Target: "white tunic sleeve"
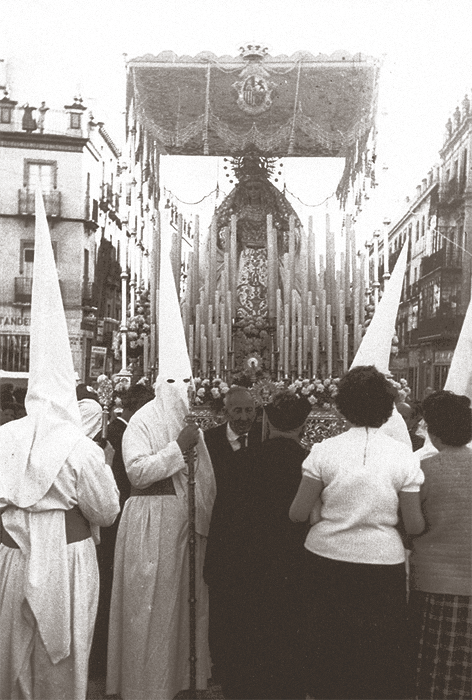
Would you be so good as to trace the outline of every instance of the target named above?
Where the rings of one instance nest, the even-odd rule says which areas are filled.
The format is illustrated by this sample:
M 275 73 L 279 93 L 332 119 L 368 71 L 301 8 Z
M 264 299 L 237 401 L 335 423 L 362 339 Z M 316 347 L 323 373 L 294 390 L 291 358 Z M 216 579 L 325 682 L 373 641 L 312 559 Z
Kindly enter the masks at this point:
M 130 421 L 123 437 L 122 447 L 123 459 L 129 479 L 132 485 L 138 488 L 146 488 L 155 482 L 171 476 L 186 467 L 182 453 L 176 441 L 171 441 L 160 449 L 153 443 L 156 439 L 143 421 Z
M 110 526 L 116 518 L 120 510 L 119 499 L 119 492 L 111 468 L 105 461 L 103 450 L 95 444 L 86 445 L 80 452 L 80 467 L 77 471 L 77 502 L 82 513 L 92 525 L 98 525 L 104 527 Z

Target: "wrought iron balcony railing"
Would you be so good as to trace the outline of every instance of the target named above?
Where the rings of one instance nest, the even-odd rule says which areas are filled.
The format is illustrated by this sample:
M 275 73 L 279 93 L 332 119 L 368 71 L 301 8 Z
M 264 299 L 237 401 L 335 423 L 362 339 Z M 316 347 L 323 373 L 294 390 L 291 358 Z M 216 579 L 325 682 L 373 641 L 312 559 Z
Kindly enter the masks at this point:
M 43 192 L 43 197 L 47 216 L 52 217 L 61 217 L 61 192 L 57 190 L 54 190 L 50 192 Z M 35 214 L 35 192 L 28 189 L 19 189 L 19 196 L 18 213 L 25 216 L 29 215 L 31 216 Z

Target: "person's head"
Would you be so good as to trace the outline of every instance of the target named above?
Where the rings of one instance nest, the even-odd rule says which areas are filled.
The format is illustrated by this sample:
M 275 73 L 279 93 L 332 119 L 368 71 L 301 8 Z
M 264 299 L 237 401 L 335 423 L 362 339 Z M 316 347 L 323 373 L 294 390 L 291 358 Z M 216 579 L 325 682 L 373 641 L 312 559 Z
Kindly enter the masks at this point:
M 231 428 L 237 435 L 242 435 L 248 432 L 252 426 L 256 417 L 256 411 L 254 399 L 248 389 L 239 386 L 230 388 L 225 397 L 225 413 Z
M 416 401 L 409 403 L 403 401 L 396 404 L 396 407 L 398 411 L 403 418 L 407 426 L 408 430 L 412 430 L 416 428 L 420 420 L 422 415 L 421 404 Z
M 289 392 L 284 392 L 275 396 L 272 402 L 265 406 L 265 410 L 269 423 L 269 433 L 270 437 L 280 436 L 285 435 L 286 437 L 295 438 L 299 437 L 303 430 L 305 422 L 312 408 L 310 402 L 305 398 Z
M 472 422 L 471 403 L 468 397 L 443 390 L 433 393 L 424 400 L 422 405 L 425 422 L 433 445 L 439 449 L 444 445 L 458 447 L 465 445 L 472 440 Z
M 98 393 L 91 387 L 83 383 L 81 383 L 76 386 L 76 395 L 79 402 L 85 399 L 95 401 L 99 403 Z
M 358 366 L 346 373 L 338 384 L 338 392 L 335 398 L 336 407 L 351 424 L 357 426 L 378 428 L 386 422 L 392 413 L 396 393 L 395 389 L 385 376 L 373 366 Z
M 144 405 L 154 398 L 154 392 L 149 388 L 142 384 L 135 384 L 123 394 L 122 398 L 123 412 L 123 417 L 126 419 L 131 416 Z

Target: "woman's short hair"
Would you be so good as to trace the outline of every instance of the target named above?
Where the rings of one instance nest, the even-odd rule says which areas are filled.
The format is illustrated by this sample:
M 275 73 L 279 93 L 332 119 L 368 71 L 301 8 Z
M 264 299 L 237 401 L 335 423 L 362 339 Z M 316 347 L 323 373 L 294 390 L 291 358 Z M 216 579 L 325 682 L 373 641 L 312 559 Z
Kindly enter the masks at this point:
M 133 413 L 154 398 L 154 392 L 145 385 L 137 383 L 129 388 L 122 396 L 122 402 L 123 408 L 127 409 Z
M 444 444 L 451 446 L 463 446 L 472 440 L 472 424 L 471 401 L 467 396 L 459 395 L 449 391 L 441 390 L 430 395 L 422 402 L 423 414 L 429 433 L 441 439 Z
M 358 366 L 346 373 L 338 384 L 338 392 L 335 398 L 336 407 L 349 422 L 357 426 L 372 427 L 379 427 L 385 423 L 391 415 L 397 393 L 393 385 L 388 381 L 386 377 L 373 366 Z

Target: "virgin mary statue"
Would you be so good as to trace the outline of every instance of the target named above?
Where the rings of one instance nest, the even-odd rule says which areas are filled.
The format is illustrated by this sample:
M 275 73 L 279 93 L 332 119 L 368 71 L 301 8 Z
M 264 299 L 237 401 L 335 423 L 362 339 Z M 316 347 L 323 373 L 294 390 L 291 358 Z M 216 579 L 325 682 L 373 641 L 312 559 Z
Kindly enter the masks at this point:
M 293 227 L 295 242 L 295 250 L 293 288 L 299 291 L 300 287 L 297 273 L 300 244 L 301 223 L 294 210 L 284 195 L 269 179 L 274 172 L 275 159 L 267 159 L 254 154 L 248 154 L 231 160 L 232 169 L 238 182 L 216 211 L 218 275 L 219 280 L 230 235 L 232 215 L 236 217 L 237 248 L 236 253 L 236 297 L 233 335 L 236 368 L 242 368 L 245 359 L 254 357 L 268 369 L 271 331 L 268 314 L 268 281 L 267 216 L 272 214 L 272 226 L 276 233 L 278 265 L 278 276 L 276 288 L 281 290 L 282 304 L 289 303 L 290 275 L 287 264 L 289 244 L 290 217 L 293 217 Z

